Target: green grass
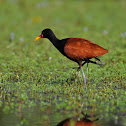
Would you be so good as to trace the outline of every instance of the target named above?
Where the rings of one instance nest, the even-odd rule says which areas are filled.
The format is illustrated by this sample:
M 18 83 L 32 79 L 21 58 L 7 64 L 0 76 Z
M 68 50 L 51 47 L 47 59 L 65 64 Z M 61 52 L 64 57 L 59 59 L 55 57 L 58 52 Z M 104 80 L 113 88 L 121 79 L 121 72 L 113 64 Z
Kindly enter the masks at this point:
M 1 29 L 0 38 L 0 110 L 5 113 L 13 113 L 21 111 L 25 114 L 23 120 L 16 123 L 23 126 L 23 124 L 30 125 L 28 120 L 32 119 L 35 115 L 33 111 L 37 106 L 40 115 L 38 121 L 38 124 L 45 124 L 43 123 L 39 123 L 42 120 L 49 120 L 46 112 L 50 109 L 53 116 L 57 112 L 70 112 L 70 115 L 79 113 L 83 110 L 86 114 L 92 112 L 102 114 L 106 117 L 116 118 L 115 113 L 119 119 L 120 117 L 121 113 L 126 111 L 126 98 L 125 100 L 126 92 L 126 60 L 125 56 L 126 52 L 126 18 L 125 14 L 126 10 L 126 2 L 122 0 L 118 2 L 110 1 L 98 2 L 79 1 L 63 0 L 44 1 L 40 0 L 32 1 L 6 0 L 8 1 L 0 1 L 0 10 L 1 14 L 0 19 L 0 25 Z M 41 39 L 36 42 L 33 41 L 41 32 L 45 28 L 51 28 L 58 38 L 76 37 L 80 37 L 88 39 L 95 43 L 96 43 L 109 50 L 109 53 L 99 58 L 107 63 L 102 67 L 93 64 L 89 64 L 89 69 L 87 89 L 86 92 L 83 88 L 83 82 L 82 77 L 79 79 L 76 74 L 76 70 L 71 67 L 77 67 L 77 64 L 69 60 L 60 54 L 47 39 Z M 57 115 L 58 120 L 57 123 L 61 120 L 62 116 Z M 27 115 L 24 111 L 28 110 L 31 115 Z M 22 101 L 23 103 L 20 111 L 19 108 Z M 86 73 L 86 64 L 83 68 Z M 40 113 L 45 113 L 42 116 Z M 51 123 L 47 125 L 52 125 Z

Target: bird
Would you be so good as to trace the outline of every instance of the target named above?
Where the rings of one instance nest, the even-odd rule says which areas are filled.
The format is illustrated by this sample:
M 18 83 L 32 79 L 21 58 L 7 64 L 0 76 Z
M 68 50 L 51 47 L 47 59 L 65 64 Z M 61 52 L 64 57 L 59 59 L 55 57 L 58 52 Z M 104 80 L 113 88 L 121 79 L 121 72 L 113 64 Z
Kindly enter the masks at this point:
M 49 28 L 47 28 L 43 30 L 39 36 L 34 39 L 34 41 L 36 41 L 41 38 L 45 38 L 49 39 L 54 46 L 58 49 L 60 53 L 67 57 L 69 59 L 75 62 L 79 65 L 78 70 L 81 69 L 83 78 L 84 88 L 86 88 L 86 77 L 83 70 L 82 66 L 87 63 L 87 70 L 88 68 L 88 63 L 91 63 L 99 65 L 104 65 L 104 62 L 99 59 L 98 56 L 104 55 L 104 54 L 108 53 L 108 50 L 94 43 L 87 39 L 83 38 L 72 38 L 58 39 L 55 35 L 53 31 Z M 98 61 L 93 61 L 90 59 L 95 58 L 97 60 L 101 62 L 102 63 L 96 62 Z

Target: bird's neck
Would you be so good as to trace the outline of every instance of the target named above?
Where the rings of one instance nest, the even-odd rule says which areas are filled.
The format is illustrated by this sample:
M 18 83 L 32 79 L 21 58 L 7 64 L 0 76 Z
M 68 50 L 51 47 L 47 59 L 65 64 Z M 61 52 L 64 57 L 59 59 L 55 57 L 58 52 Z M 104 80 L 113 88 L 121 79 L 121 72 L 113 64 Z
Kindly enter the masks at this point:
M 48 38 L 52 43 L 55 47 L 57 47 L 59 39 L 54 35 L 53 35 Z

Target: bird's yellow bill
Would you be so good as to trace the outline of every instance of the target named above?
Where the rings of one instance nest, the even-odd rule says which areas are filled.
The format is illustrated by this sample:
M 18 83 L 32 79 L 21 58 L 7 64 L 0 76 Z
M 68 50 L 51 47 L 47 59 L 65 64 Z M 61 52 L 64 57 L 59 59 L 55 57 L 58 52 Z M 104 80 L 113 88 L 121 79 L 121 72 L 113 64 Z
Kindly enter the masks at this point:
M 35 38 L 34 41 L 36 41 L 42 37 L 39 36 Z

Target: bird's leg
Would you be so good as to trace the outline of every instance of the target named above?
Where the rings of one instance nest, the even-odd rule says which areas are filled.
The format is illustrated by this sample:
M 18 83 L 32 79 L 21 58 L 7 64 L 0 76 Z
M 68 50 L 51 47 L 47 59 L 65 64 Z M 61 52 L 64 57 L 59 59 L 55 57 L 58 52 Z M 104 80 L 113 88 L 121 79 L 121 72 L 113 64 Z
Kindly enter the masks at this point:
M 82 62 L 82 67 L 86 62 L 87 64 L 87 74 L 88 72 L 88 63 L 91 63 L 96 64 L 102 66 L 105 64 L 105 63 L 98 58 L 97 57 L 93 57 L 102 63 L 97 63 L 99 62 L 95 61 L 88 60 L 83 63 Z M 78 72 L 80 69 L 80 65 L 77 69 Z M 76 67 L 73 67 L 74 70 Z
M 80 76 L 80 71 L 78 71 L 79 82 L 80 81 L 81 83 Z
M 86 60 L 81 66 L 82 66 L 86 63 L 88 62 Z M 78 72 L 80 70 L 80 65 L 77 69 Z
M 81 82 L 80 79 L 80 71 L 76 71 L 76 78 L 78 76 L 80 82 Z M 74 80 L 77 81 L 77 78 Z
M 88 63 L 88 61 L 85 61 L 82 65 L 82 66 L 86 63 Z
M 88 77 L 88 66 L 89 60 L 85 61 L 81 66 L 83 66 L 86 62 L 87 64 L 87 66 L 86 73 L 87 71 L 86 75 L 87 79 Z M 79 66 L 77 70 L 81 69 L 80 68 L 80 66 Z
M 105 63 L 106 62 L 104 62 L 98 58 L 96 57 L 94 57 L 94 58 L 102 63 L 103 66 Z
M 82 66 L 81 67 L 82 75 L 83 75 L 84 87 L 86 90 L 86 79 Z
M 82 65 L 83 66 L 86 62 L 87 64 L 86 75 L 87 79 L 88 77 L 88 66 L 89 60 L 85 61 Z
M 105 64 L 99 63 L 97 61 L 93 61 L 89 60 L 89 64 L 90 63 L 96 64 L 102 66 Z
M 82 63 L 80 61 L 79 65 L 81 69 L 83 77 L 84 85 L 84 89 L 86 89 L 86 78 L 82 67 Z

